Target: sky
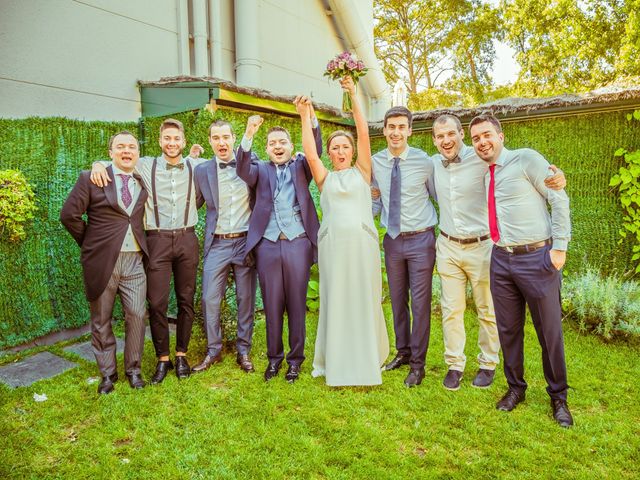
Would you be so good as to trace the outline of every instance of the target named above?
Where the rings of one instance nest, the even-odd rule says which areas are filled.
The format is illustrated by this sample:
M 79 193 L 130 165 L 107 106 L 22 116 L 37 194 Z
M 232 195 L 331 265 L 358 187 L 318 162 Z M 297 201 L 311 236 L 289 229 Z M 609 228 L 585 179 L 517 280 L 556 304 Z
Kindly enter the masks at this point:
M 510 47 L 502 42 L 494 41 L 494 45 L 496 50 L 496 57 L 492 74 L 492 76 L 496 85 L 503 85 L 507 83 L 513 83 L 517 78 L 519 67 L 514 58 L 515 51 Z

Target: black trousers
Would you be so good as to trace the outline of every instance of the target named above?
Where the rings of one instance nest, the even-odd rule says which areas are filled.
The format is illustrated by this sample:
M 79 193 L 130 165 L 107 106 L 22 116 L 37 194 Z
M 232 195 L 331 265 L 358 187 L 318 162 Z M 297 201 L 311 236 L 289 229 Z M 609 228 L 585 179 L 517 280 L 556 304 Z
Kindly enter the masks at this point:
M 560 295 L 561 273 L 551 263 L 549 254 L 550 246 L 528 253 L 516 255 L 494 247 L 492 254 L 490 272 L 490 282 L 500 342 L 503 351 L 505 375 L 510 388 L 522 392 L 528 387 L 524 379 L 524 338 L 525 304 L 529 307 L 532 319 L 542 351 L 542 359 L 544 375 L 548 385 L 547 391 L 551 398 L 567 400 L 567 376 L 564 352 Z
M 199 243 L 193 228 L 185 230 L 181 229 L 158 231 L 147 231 L 147 241 L 149 252 L 149 262 L 147 272 L 147 299 L 149 303 L 149 319 L 153 343 L 158 357 L 169 355 L 169 332 L 167 314 L 170 290 L 170 283 L 172 272 L 174 279 L 174 285 L 178 309 L 176 335 L 176 352 L 187 352 L 192 329 L 194 314 L 194 300 L 197 268 L 199 260 Z

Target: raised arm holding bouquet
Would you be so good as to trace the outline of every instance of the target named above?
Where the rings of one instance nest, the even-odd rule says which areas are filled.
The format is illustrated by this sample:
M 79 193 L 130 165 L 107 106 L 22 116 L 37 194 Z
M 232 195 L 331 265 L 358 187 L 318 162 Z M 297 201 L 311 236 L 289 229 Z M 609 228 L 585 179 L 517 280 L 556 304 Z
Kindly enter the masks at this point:
M 359 60 L 347 50 L 328 62 L 324 76 L 327 76 L 333 80 L 341 80 L 349 76 L 353 81 L 354 85 L 358 83 L 359 79 L 365 75 L 368 70 L 363 62 Z M 355 92 L 352 96 L 346 90 L 343 94 L 343 99 L 342 110 L 346 113 L 351 112 L 353 107 L 352 100 L 355 96 Z

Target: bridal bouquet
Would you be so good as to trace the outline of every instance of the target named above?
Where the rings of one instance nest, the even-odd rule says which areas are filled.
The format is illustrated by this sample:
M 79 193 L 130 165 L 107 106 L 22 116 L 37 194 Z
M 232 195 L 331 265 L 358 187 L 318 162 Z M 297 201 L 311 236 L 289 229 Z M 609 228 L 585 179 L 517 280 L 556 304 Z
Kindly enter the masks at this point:
M 364 62 L 357 59 L 357 57 L 346 51 L 337 55 L 335 58 L 328 62 L 324 76 L 328 76 L 333 80 L 337 80 L 349 76 L 353 79 L 355 84 L 357 84 L 358 80 L 365 75 L 368 69 L 365 66 Z M 352 108 L 351 99 L 348 93 L 344 91 L 342 109 L 345 112 L 351 112 Z

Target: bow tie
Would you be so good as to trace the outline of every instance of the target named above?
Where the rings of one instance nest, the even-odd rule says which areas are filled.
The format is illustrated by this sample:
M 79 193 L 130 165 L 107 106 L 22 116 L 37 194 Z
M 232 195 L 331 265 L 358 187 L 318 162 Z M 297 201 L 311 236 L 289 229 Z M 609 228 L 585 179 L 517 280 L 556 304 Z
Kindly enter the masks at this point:
M 219 162 L 218 165 L 220 169 L 224 169 L 228 167 L 236 168 L 236 162 L 234 159 L 233 161 L 225 162 Z
M 184 170 L 185 165 L 184 164 L 184 163 L 173 164 L 167 163 L 166 165 L 166 169 L 168 170 L 175 169 Z
M 461 159 L 457 154 L 456 157 L 450 160 L 449 160 L 445 158 L 442 159 L 442 163 L 444 167 L 444 168 L 448 168 L 449 165 L 453 163 L 460 163 L 461 161 Z

